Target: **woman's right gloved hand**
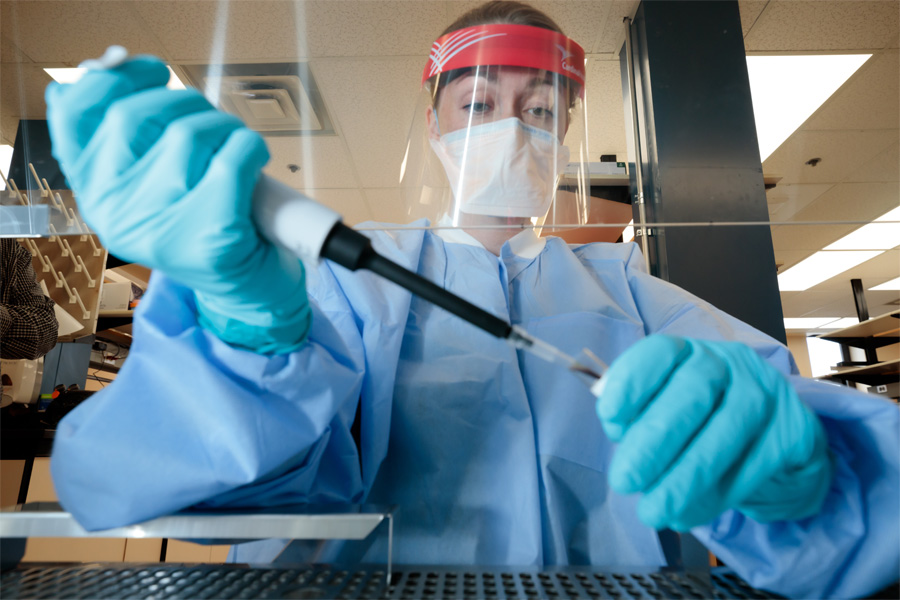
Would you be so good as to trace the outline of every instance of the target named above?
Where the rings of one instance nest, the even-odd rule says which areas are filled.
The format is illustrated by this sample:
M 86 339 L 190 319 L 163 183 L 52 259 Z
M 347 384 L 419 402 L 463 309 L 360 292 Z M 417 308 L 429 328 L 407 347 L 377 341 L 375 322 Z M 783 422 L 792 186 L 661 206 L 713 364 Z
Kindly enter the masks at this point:
M 301 262 L 260 237 L 251 218 L 253 193 L 262 168 L 270 158 L 263 139 L 236 118 L 217 110 L 196 90 L 170 90 L 165 87 L 170 76 L 167 67 L 154 57 L 135 57 L 111 69 L 88 71 L 77 84 L 51 84 L 46 92 L 48 122 L 55 156 L 76 193 L 81 214 L 108 249 L 121 258 L 156 269 L 196 292 L 199 323 L 225 341 L 262 353 L 285 353 L 302 345 L 309 328 L 310 316 Z

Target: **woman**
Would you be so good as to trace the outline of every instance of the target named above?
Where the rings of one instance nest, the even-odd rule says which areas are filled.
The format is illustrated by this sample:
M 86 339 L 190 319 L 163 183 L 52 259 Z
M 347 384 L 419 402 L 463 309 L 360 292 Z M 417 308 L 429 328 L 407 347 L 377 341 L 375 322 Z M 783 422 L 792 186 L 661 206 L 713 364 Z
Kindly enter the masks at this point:
M 389 283 L 326 264 L 309 273 L 257 235 L 249 215 L 253 186 L 268 157 L 262 140 L 236 120 L 213 109 L 198 93 L 163 90 L 168 74 L 160 62 L 140 57 L 110 70 L 92 72 L 75 86 L 52 86 L 46 95 L 55 153 L 79 196 L 82 213 L 112 251 L 158 271 L 135 319 L 135 345 L 117 381 L 66 417 L 58 431 L 52 464 L 56 488 L 63 505 L 90 530 L 130 523 L 191 506 L 264 506 L 285 503 L 362 502 L 398 504 L 394 560 L 399 563 L 648 566 L 665 564 L 655 528 L 689 529 L 754 585 L 796 596 L 860 595 L 897 578 L 898 415 L 895 407 L 849 390 L 800 378 L 785 347 L 682 290 L 647 275 L 635 245 L 594 244 L 571 248 L 557 238 L 540 238 L 523 226 L 556 210 L 555 179 L 566 160 L 565 133 L 574 125 L 582 79 L 579 49 L 547 16 L 517 2 L 493 2 L 464 15 L 437 40 L 423 78 L 429 99 L 422 111 L 421 140 L 431 149 L 405 162 L 414 201 L 440 207 L 444 222 L 465 227 L 372 232 L 379 252 L 555 345 L 589 349 L 611 365 L 598 405 L 576 377 L 517 351 Z M 377 562 L 385 559 L 386 540 L 378 536 L 363 543 L 332 543 L 317 549 L 316 560 Z M 236 549 L 236 561 L 272 559 L 285 545 L 277 540 Z M 281 556 L 295 561 L 309 557 L 307 545 L 295 543 Z

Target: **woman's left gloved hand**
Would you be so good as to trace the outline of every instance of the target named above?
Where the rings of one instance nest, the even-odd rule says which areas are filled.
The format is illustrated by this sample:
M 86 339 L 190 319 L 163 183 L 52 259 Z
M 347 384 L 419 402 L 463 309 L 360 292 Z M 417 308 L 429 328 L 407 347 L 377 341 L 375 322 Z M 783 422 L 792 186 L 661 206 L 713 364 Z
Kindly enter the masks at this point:
M 654 334 L 631 347 L 614 362 L 595 390 L 599 395 L 596 409 L 608 437 L 619 444 L 609 469 L 610 486 L 620 494 L 642 493 L 637 510 L 642 521 L 651 527 L 684 530 L 708 523 L 730 508 L 758 521 L 796 520 L 818 513 L 831 484 L 832 470 L 825 432 L 817 416 L 801 402 L 787 378 L 741 343 L 703 341 Z

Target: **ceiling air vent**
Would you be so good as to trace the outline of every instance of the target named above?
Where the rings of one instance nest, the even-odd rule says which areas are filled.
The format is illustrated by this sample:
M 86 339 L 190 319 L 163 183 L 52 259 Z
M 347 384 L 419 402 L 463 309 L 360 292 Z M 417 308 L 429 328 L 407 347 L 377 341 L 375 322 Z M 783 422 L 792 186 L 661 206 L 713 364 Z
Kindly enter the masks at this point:
M 270 63 L 266 64 L 179 65 L 193 85 L 202 91 L 222 109 L 241 118 L 252 129 L 268 135 L 334 135 L 333 127 L 311 72 L 305 63 Z
M 225 110 L 241 117 L 248 126 L 260 132 L 283 131 L 321 131 L 322 126 L 297 76 L 246 76 L 244 77 L 222 77 L 220 103 Z

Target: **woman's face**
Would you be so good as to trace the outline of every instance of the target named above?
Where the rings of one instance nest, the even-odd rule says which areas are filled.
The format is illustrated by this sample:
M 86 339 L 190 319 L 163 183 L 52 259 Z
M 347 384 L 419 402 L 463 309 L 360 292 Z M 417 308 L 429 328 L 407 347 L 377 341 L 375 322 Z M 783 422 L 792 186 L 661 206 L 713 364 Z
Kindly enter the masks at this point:
M 568 108 L 566 91 L 558 83 L 558 79 L 548 72 L 524 67 L 501 67 L 493 66 L 472 68 L 470 72 L 453 80 L 440 91 L 436 109 L 429 110 L 428 117 L 429 132 L 432 138 L 463 128 L 513 117 L 519 118 L 523 123 L 552 132 L 562 144 L 568 125 Z

